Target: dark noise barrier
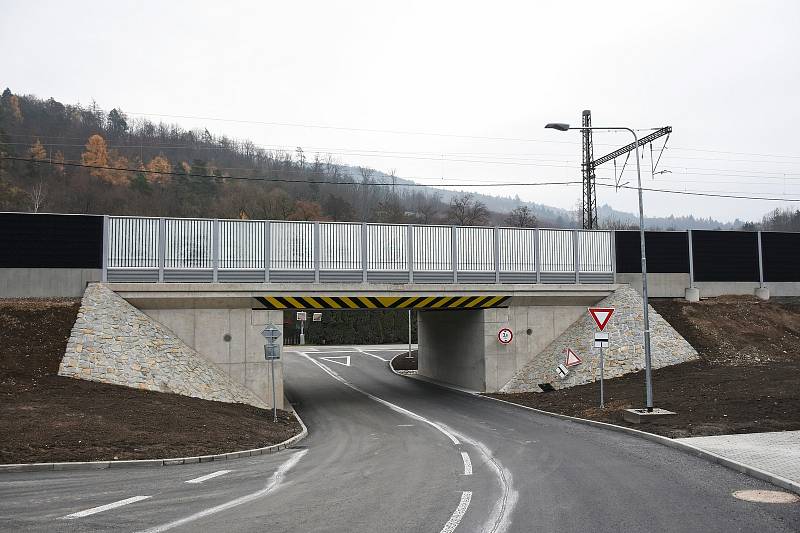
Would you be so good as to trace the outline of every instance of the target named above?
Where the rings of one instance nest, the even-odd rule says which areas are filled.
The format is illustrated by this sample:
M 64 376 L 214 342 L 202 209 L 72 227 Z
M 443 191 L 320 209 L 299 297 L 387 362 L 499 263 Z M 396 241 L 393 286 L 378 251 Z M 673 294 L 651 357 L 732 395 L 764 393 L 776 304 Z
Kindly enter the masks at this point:
M 647 231 L 645 235 L 645 239 L 647 262 L 647 272 L 652 273 L 689 273 L 689 253 L 687 232 L 671 232 Z M 615 231 L 616 259 L 617 273 L 641 273 L 641 262 L 640 233 L 636 231 Z
M 728 231 L 705 231 L 693 230 L 692 237 L 695 281 L 752 282 L 759 282 L 758 238 L 756 232 Z
M 0 268 L 62 268 L 101 269 L 103 248 L 103 216 L 0 213 Z

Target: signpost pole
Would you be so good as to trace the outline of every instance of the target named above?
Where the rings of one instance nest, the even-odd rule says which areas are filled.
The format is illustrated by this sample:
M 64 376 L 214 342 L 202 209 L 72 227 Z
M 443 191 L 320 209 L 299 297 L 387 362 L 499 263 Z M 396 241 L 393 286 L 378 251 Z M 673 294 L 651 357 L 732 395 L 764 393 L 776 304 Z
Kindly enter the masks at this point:
M 273 422 L 277 422 L 276 394 L 275 385 L 275 379 L 274 358 L 271 358 L 270 361 L 271 380 L 272 390 L 272 395 L 273 417 Z
M 600 408 L 603 409 L 604 407 L 604 361 L 603 348 L 601 343 L 600 348 Z

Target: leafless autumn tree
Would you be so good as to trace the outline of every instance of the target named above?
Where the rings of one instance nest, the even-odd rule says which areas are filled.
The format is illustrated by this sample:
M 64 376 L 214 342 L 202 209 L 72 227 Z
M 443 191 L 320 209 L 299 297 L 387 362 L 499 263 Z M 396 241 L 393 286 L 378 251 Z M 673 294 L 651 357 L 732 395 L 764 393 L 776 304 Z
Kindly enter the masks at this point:
M 447 215 L 447 221 L 452 224 L 466 226 L 475 226 L 488 224 L 489 216 L 489 211 L 485 204 L 477 200 L 470 194 L 465 193 L 451 199 Z

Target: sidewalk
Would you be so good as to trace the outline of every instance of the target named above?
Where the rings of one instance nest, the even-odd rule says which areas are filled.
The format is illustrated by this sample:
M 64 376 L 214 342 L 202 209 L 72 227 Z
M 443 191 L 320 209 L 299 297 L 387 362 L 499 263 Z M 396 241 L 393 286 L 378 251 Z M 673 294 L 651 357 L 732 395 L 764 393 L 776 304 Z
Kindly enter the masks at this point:
M 800 483 L 800 431 L 787 431 L 785 432 L 775 432 L 686 438 L 674 439 L 724 457 L 787 479 L 796 483 Z

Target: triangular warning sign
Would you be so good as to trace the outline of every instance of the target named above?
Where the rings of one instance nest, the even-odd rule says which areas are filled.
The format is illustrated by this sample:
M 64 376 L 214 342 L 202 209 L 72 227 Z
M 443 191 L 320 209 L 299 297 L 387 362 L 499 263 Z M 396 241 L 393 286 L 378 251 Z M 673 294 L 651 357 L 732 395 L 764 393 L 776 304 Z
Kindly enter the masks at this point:
M 565 359 L 565 366 L 570 367 L 578 365 L 582 363 L 582 361 L 569 347 L 565 351 L 566 354 Z
M 601 332 L 608 323 L 615 309 L 613 308 L 589 308 L 588 310 Z

